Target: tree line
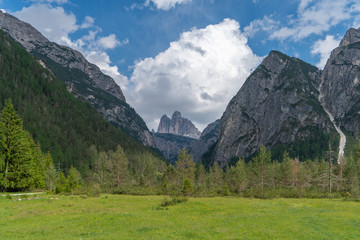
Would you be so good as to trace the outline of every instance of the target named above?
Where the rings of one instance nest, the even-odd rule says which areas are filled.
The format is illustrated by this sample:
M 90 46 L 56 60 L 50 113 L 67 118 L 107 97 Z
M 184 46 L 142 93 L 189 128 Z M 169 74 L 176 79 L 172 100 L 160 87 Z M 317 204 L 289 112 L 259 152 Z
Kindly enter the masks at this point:
M 156 166 L 150 161 L 141 166 L 135 163 L 129 162 L 126 157 L 119 149 L 114 153 L 97 152 L 93 147 L 92 151 L 96 153 L 94 173 L 87 178 L 86 182 L 97 185 L 101 191 L 118 193 L 141 194 L 160 194 L 194 196 L 235 196 L 264 198 L 281 197 L 327 197 L 331 196 L 359 198 L 360 194 L 360 142 L 349 157 L 343 158 L 339 165 L 329 143 L 329 148 L 324 159 L 308 160 L 304 162 L 291 158 L 287 152 L 283 153 L 282 159 L 278 160 L 272 159 L 270 150 L 263 146 L 259 149 L 257 155 L 248 162 L 240 158 L 235 165 L 221 168 L 216 161 L 207 169 L 200 163 L 195 163 L 191 154 L 185 149 L 180 150 L 175 166 L 170 164 L 166 166 Z
M 87 171 L 80 173 L 73 165 L 66 171 L 59 166 L 55 166 L 50 153 L 43 153 L 39 144 L 35 143 L 30 134 L 24 130 L 22 120 L 14 109 L 11 100 L 8 100 L 0 114 L 0 191 L 22 191 L 32 189 L 44 189 L 58 193 L 64 192 L 97 194 L 102 193 L 151 194 L 160 194 L 194 196 L 236 196 L 265 198 L 274 197 L 314 197 L 339 196 L 355 198 L 360 198 L 360 142 L 355 146 L 352 154 L 338 163 L 330 145 L 325 157 L 321 159 L 308 160 L 304 162 L 291 158 L 285 150 L 281 160 L 272 159 L 271 152 L 262 145 L 256 155 L 248 162 L 240 158 L 235 165 L 220 168 L 216 161 L 206 169 L 201 163 L 195 163 L 192 156 L 185 148 L 180 151 L 175 165 L 167 164 L 151 154 L 146 152 L 129 154 L 119 145 L 112 151 L 99 151 L 95 145 L 89 147 L 85 156 L 89 163 Z
M 18 116 L 13 107 L 11 100 L 8 100 L 0 115 L 0 189 L 2 192 L 11 191 L 22 191 L 31 188 L 47 188 L 52 189 L 55 184 L 56 179 L 53 175 L 56 171 L 50 154 L 42 152 L 39 145 L 35 143 L 29 133 L 23 129 L 23 124 L 22 119 Z
M 115 150 L 118 144 L 123 148 L 131 162 L 138 161 L 139 157 L 145 155 L 153 155 L 159 161 L 166 161 L 160 154 L 152 149 L 146 147 L 102 118 L 91 104 L 81 97 L 76 97 L 67 91 L 66 84 L 57 78 L 48 68 L 44 68 L 35 57 L 30 54 L 22 47 L 1 30 L 0 31 L 0 111 L 4 106 L 7 100 L 11 99 L 14 108 L 23 120 L 23 126 L 31 135 L 34 141 L 41 146 L 42 152 L 50 152 L 57 171 L 63 171 L 66 176 L 72 165 L 84 176 L 87 176 L 87 172 L 92 170 L 91 156 L 86 153 L 92 144 L 100 151 Z

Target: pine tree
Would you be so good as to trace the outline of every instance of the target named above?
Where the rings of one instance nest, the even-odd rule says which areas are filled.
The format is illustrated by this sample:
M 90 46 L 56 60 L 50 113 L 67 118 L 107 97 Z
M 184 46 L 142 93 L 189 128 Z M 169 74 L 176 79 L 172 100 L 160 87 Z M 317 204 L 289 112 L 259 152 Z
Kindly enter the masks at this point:
M 147 186 L 152 186 L 154 183 L 156 176 L 156 172 L 155 168 L 150 160 L 146 165 L 144 170 L 144 174 L 145 182 Z
M 167 194 L 171 192 L 176 186 L 177 182 L 177 174 L 176 170 L 173 165 L 169 164 L 166 170 L 163 175 L 162 187 L 163 193 Z
M 285 186 L 293 186 L 294 184 L 295 179 L 294 168 L 293 166 L 294 160 L 290 158 L 290 157 L 287 151 L 285 151 L 283 155 L 283 160 L 281 164 L 282 181 L 282 185 Z
M 230 171 L 231 172 L 233 173 L 233 177 L 232 182 L 229 183 L 229 186 L 231 186 L 234 188 L 235 192 L 240 193 L 240 192 L 245 190 L 246 189 L 248 180 L 247 179 L 247 172 L 246 165 L 244 159 L 240 158 L 236 164 L 234 168 L 233 166 Z
M 345 189 L 354 196 L 358 197 L 360 192 L 359 186 L 360 182 L 359 175 L 359 169 L 357 163 L 355 159 L 351 154 L 346 160 L 346 164 L 344 168 L 344 175 Z
M 182 191 L 184 196 L 190 196 L 192 192 L 192 186 L 191 181 L 187 178 L 185 178 Z
M 189 151 L 184 147 L 180 152 L 179 152 L 177 161 L 176 162 L 176 169 L 178 173 L 180 178 L 181 184 L 184 184 L 185 178 L 187 178 L 193 183 L 195 179 L 195 164 L 193 160 L 193 156 L 187 152 Z
M 254 158 L 254 170 L 255 174 L 258 178 L 259 185 L 260 185 L 261 192 L 263 195 L 263 193 L 265 182 L 264 180 L 268 177 L 268 172 L 267 170 L 269 165 L 271 161 L 271 152 L 266 150 L 266 147 L 262 145 L 259 150 L 259 151 L 258 155 Z
M 68 190 L 66 188 L 66 178 L 62 171 L 61 170 L 57 179 L 58 179 L 58 180 L 56 184 L 56 193 L 66 192 L 64 191 Z
M 115 169 L 116 179 L 116 185 L 119 189 L 120 186 L 124 186 L 127 182 L 128 176 L 128 163 L 129 165 L 128 159 L 123 149 L 120 145 L 118 145 L 116 150 L 111 156 L 112 161 Z
M 54 165 L 52 161 L 51 161 L 47 167 L 45 171 L 45 185 L 47 189 L 51 192 L 55 190 L 57 181 L 57 172 Z M 48 158 L 50 155 L 51 154 L 48 154 Z
M 80 173 L 75 167 L 71 166 L 71 167 L 69 170 L 68 175 L 66 181 L 66 191 L 69 192 L 70 192 L 77 189 L 81 188 L 82 184 L 83 186 L 83 181 Z
M 197 166 L 196 173 L 196 182 L 197 190 L 200 191 L 204 191 L 206 186 L 206 173 L 204 165 L 201 163 Z
M 0 186 L 2 191 L 13 190 L 23 190 L 28 188 L 31 186 L 33 165 L 28 133 L 23 128 L 23 124 L 22 119 L 18 116 L 13 107 L 11 100 L 8 100 L 0 116 Z

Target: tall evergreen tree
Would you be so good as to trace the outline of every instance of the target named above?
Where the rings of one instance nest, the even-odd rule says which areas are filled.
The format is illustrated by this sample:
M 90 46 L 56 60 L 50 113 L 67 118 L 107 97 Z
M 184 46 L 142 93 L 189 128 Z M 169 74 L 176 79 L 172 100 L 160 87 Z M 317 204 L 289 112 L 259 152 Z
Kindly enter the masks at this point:
M 184 147 L 180 152 L 179 151 L 178 158 L 176 164 L 176 169 L 179 175 L 181 182 L 181 184 L 183 184 L 185 180 L 185 178 L 188 178 L 189 179 L 191 183 L 193 183 L 195 179 L 195 164 L 193 160 L 193 156 L 187 152 L 189 151 Z
M 124 186 L 126 184 L 128 177 L 128 163 L 129 165 L 128 159 L 123 149 L 120 145 L 118 145 L 116 150 L 111 156 L 115 169 L 116 179 L 116 185 L 119 189 L 120 186 Z
M 247 186 L 247 171 L 244 159 L 240 158 L 236 164 L 235 166 L 231 166 L 229 174 L 230 174 L 230 177 L 228 179 L 228 185 L 231 190 L 237 193 L 239 193 L 245 190 Z
M 293 166 L 294 160 L 290 158 L 290 157 L 287 151 L 285 151 L 283 155 L 283 160 L 281 164 L 282 181 L 282 185 L 285 186 L 292 186 L 294 185 L 295 177 L 294 168 Z
M 268 151 L 264 145 L 262 145 L 259 150 L 259 151 L 258 155 L 254 158 L 254 168 L 255 174 L 258 178 L 259 183 L 261 191 L 262 195 L 263 193 L 264 187 L 266 178 L 268 177 L 268 170 L 267 172 L 268 166 L 271 162 L 271 151 Z
M 22 119 L 18 116 L 13 107 L 11 100 L 8 100 L 0 116 L 0 185 L 2 191 L 13 190 L 24 190 L 31 186 L 33 165 L 28 132 L 27 134 L 23 128 L 23 124 Z

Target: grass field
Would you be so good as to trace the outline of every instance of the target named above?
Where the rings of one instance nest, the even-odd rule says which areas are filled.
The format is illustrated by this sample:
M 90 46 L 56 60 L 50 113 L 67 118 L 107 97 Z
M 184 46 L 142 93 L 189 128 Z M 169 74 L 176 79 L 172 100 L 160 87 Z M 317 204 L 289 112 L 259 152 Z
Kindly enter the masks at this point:
M 99 197 L 91 197 L 52 195 L 40 195 L 35 199 L 17 201 L 18 196 L 9 199 L 5 197 L 0 197 L 0 239 L 170 239 L 328 239 L 360 239 L 360 203 L 335 199 L 276 199 L 268 200 L 233 198 L 191 198 L 186 202 L 158 210 L 160 203 L 164 200 L 165 196 L 145 196 L 103 195 Z

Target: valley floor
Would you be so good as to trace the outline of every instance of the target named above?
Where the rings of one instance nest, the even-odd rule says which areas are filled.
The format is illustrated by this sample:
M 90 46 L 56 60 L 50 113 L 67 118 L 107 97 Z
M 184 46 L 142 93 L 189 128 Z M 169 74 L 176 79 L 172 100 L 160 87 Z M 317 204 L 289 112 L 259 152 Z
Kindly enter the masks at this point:
M 59 195 L 47 195 L 43 194 L 26 198 L 17 197 L 0 197 L 0 239 L 360 239 L 360 203 L 338 199 L 276 199 L 268 200 L 218 197 L 214 198 L 191 198 L 186 202 L 164 208 L 159 208 L 160 203 L 168 196 L 147 196 L 103 195 L 96 197 L 69 196 Z

